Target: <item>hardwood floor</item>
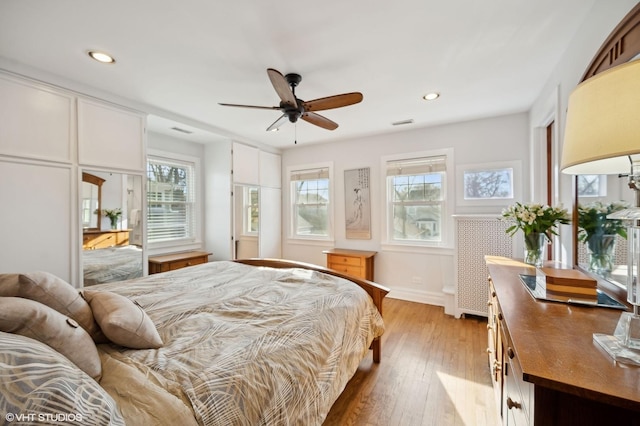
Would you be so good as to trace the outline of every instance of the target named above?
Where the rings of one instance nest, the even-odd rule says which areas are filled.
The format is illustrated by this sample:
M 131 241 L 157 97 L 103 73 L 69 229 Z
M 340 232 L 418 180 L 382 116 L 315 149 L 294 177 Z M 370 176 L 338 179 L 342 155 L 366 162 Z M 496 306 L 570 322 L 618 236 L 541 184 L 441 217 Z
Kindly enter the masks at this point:
M 492 426 L 499 425 L 496 401 L 492 387 L 486 352 L 487 344 L 486 318 L 470 317 L 459 319 L 444 314 L 444 309 L 440 307 L 386 298 L 382 307 L 386 330 L 382 342 L 382 358 L 380 364 L 373 364 L 371 353 L 362 361 L 356 373 L 332 408 L 323 425 L 328 426 L 338 425 L 421 426 L 431 425 L 436 426 Z

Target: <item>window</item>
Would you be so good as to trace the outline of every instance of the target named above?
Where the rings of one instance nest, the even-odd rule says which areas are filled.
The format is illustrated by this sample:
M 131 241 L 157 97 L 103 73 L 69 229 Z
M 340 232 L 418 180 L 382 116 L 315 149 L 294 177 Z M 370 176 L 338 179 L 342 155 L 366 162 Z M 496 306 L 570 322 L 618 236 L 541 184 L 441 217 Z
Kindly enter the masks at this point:
M 257 235 L 259 228 L 258 224 L 259 224 L 259 195 L 258 187 L 251 187 L 245 186 L 243 189 L 243 234 L 248 235 Z
M 426 245 L 443 243 L 443 239 L 447 213 L 446 208 L 446 169 L 447 157 L 442 155 L 386 161 L 387 192 L 387 238 L 389 242 L 394 243 Z
M 147 162 L 147 205 L 148 209 L 147 224 L 147 239 L 149 243 L 174 242 L 187 242 L 196 240 L 196 186 L 195 182 L 196 162 L 150 155 Z
M 603 197 L 607 195 L 607 175 L 577 175 L 577 191 L 579 197 Z
M 316 168 L 290 171 L 292 210 L 292 237 L 307 238 L 318 238 L 325 239 L 331 236 L 330 217 L 330 171 L 328 167 Z

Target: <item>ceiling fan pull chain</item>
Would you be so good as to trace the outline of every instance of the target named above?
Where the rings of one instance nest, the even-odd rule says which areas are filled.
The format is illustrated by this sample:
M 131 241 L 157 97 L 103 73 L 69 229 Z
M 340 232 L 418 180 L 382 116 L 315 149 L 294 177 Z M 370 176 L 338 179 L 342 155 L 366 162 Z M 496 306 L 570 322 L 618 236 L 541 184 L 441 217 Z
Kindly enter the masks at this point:
M 294 144 L 297 144 L 297 123 L 298 122 L 294 123 Z

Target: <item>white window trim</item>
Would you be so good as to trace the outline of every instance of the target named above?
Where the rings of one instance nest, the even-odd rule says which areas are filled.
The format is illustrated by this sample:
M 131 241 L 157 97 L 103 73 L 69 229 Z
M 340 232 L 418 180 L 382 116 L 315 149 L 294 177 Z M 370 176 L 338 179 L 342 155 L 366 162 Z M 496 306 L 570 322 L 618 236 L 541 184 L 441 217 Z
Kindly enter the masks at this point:
M 202 211 L 203 201 L 201 160 L 197 157 L 189 155 L 153 149 L 148 149 L 145 161 L 145 173 L 144 177 L 145 193 L 145 203 L 147 203 L 147 190 L 148 180 L 146 171 L 148 158 L 153 158 L 170 161 L 174 160 L 186 162 L 190 162 L 194 164 L 194 190 L 196 195 L 195 210 L 195 226 L 193 238 L 187 238 L 179 240 L 158 242 L 150 242 L 146 241 L 148 250 L 150 255 L 167 251 L 167 249 L 178 249 L 182 250 L 197 249 L 202 247 L 202 220 L 203 216 Z
M 288 235 L 287 238 L 293 242 L 297 241 L 314 242 L 324 244 L 334 241 L 334 213 L 335 199 L 333 167 L 333 162 L 316 163 L 288 166 L 286 170 L 287 187 L 286 196 L 287 207 L 286 211 Z M 327 167 L 329 175 L 329 197 L 328 220 L 328 225 L 327 236 L 304 236 L 296 235 L 294 231 L 293 210 L 293 204 L 291 184 L 291 175 L 293 171 L 309 169 L 319 169 Z
M 380 170 L 381 193 L 382 207 L 381 234 L 382 238 L 381 243 L 381 249 L 388 251 L 405 251 L 434 252 L 434 249 L 453 249 L 454 221 L 452 217 L 454 213 L 455 197 L 455 189 L 454 148 L 443 148 L 434 150 L 406 153 L 392 155 L 381 157 Z M 406 160 L 417 158 L 432 157 L 437 156 L 446 156 L 446 169 L 444 214 L 442 220 L 442 238 L 440 242 L 399 242 L 389 238 L 388 229 L 388 223 L 390 216 L 388 197 L 387 174 L 387 163 L 391 161 Z

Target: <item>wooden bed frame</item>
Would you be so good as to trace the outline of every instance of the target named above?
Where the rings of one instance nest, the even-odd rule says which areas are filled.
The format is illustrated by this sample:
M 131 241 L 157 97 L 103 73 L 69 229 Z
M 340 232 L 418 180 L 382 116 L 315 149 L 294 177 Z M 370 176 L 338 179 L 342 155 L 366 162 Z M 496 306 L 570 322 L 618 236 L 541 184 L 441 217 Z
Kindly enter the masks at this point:
M 324 273 L 346 279 L 355 283 L 365 290 L 369 294 L 380 314 L 382 315 L 382 308 L 383 300 L 390 290 L 387 288 L 371 281 L 366 280 L 341 273 L 327 268 L 312 264 L 301 262 L 281 259 L 259 258 L 251 258 L 247 259 L 236 259 L 235 262 L 255 266 L 259 266 L 275 268 L 301 268 Z M 381 342 L 380 338 L 375 338 L 371 345 L 373 352 L 373 361 L 379 364 L 381 355 Z

